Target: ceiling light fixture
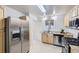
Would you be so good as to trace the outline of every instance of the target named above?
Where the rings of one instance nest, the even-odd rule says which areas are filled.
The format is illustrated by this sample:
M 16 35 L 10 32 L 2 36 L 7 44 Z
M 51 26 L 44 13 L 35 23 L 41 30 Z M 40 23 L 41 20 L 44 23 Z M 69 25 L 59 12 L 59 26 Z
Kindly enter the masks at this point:
M 46 12 L 45 8 L 41 5 L 36 6 L 44 13 L 46 13 Z
M 56 20 L 57 20 L 57 16 L 51 16 L 51 19 Z

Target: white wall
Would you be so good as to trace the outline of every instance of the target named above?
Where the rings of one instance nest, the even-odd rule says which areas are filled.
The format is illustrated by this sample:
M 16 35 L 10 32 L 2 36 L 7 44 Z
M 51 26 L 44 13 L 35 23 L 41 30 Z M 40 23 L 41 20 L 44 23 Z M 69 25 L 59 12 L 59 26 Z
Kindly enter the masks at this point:
M 79 30 L 67 28 L 66 27 L 65 31 L 68 32 L 72 33 L 74 38 L 77 38 L 78 36 Z
M 40 34 L 42 29 L 41 26 L 42 26 L 41 22 L 38 21 L 37 17 L 36 17 L 32 15 L 30 15 L 29 25 L 30 29 L 29 27 L 30 31 L 30 36 L 31 34 L 30 38 L 34 40 L 36 40 L 40 38 Z
M 51 28 L 51 31 L 61 31 L 62 28 L 63 30 L 63 24 L 64 20 L 63 22 L 64 16 L 65 15 L 61 15 L 57 16 L 58 17 L 54 20 L 54 24 Z M 47 31 L 48 27 L 47 29 L 47 26 L 45 26 L 45 21 L 43 19 L 43 28 L 44 30 L 42 31 Z
M 30 37 L 30 51 L 36 50 L 38 50 L 33 47 L 36 46 L 37 48 L 37 44 L 35 43 L 40 42 L 41 42 L 41 36 L 42 28 L 42 24 L 40 20 L 39 22 L 39 19 L 35 16 L 31 14 L 30 15 L 29 25 Z

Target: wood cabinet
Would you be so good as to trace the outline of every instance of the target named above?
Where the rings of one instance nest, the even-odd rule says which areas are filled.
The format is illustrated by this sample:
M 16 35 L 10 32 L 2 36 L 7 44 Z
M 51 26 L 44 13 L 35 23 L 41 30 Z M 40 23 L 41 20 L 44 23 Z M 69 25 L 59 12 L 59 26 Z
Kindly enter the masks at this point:
M 4 15 L 3 8 L 0 7 L 0 53 L 5 52 L 5 32 L 4 29 L 5 31 L 4 26 L 4 19 L 3 21 Z
M 42 42 L 46 43 L 47 41 L 48 33 L 42 33 Z
M 71 53 L 79 53 L 79 46 L 71 45 L 70 44 L 71 49 Z
M 78 15 L 78 12 L 77 14 L 78 10 L 77 7 L 79 6 L 75 6 L 72 10 L 72 15 L 70 16 L 74 17 Z
M 64 20 L 64 25 L 65 27 L 69 27 L 69 22 L 73 20 L 73 19 L 79 15 L 79 6 L 76 6 L 74 7 L 65 15 Z
M 5 45 L 4 40 L 4 31 L 2 30 L 0 30 L 0 53 L 4 52 L 5 48 L 4 50 L 5 47 L 3 46 Z
M 43 33 L 42 34 L 42 42 L 44 43 L 53 44 L 53 34 L 51 33 L 45 32 Z
M 0 8 L 0 29 L 3 29 L 3 10 L 4 9 Z
M 64 18 L 64 25 L 65 27 L 69 27 L 69 16 L 67 14 Z
M 0 30 L 0 51 L 1 53 L 3 49 L 2 46 L 3 42 L 2 44 L 3 35 L 3 31 L 1 30 Z
M 77 6 L 77 7 L 78 17 L 79 15 L 79 6 Z

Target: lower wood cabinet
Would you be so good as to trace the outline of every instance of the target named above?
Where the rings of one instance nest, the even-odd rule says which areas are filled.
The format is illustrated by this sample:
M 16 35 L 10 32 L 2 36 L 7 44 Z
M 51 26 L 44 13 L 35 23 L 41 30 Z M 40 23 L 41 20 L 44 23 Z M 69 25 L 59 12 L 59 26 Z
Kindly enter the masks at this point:
M 71 53 L 79 53 L 79 46 L 70 45 L 71 49 Z
M 46 33 L 42 33 L 42 42 L 44 43 L 53 44 L 53 34 L 52 33 L 44 32 Z
M 3 42 L 2 44 L 3 40 L 2 41 L 3 37 L 3 33 L 1 29 L 0 31 L 0 53 L 1 53 L 3 49 L 2 48 L 3 44 L 2 46 Z
M 5 52 L 5 48 L 4 50 L 5 47 L 5 43 L 4 40 L 5 36 L 4 38 L 5 35 L 3 30 L 0 30 L 0 53 L 1 53 Z

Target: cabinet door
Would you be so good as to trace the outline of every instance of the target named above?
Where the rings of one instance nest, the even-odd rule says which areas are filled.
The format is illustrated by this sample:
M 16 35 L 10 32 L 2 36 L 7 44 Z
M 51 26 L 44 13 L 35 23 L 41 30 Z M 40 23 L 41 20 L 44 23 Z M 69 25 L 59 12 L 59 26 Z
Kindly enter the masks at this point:
M 2 52 L 5 52 L 5 31 L 3 29 L 2 34 L 3 35 L 2 42 L 2 48 L 3 48 Z
M 48 42 L 49 44 L 53 44 L 53 34 L 49 34 L 48 37 Z
M 65 27 L 69 27 L 69 16 L 67 14 L 64 18 L 64 25 Z
M 0 19 L 3 19 L 3 8 L 0 8 Z
M 3 29 L 3 10 L 4 9 L 0 8 L 0 29 Z
M 79 5 L 77 11 L 79 17 Z
M 6 38 L 4 36 L 4 31 L 2 30 L 0 30 L 0 53 L 4 52 L 5 48 L 4 50 L 4 45 L 3 41 L 5 40 L 2 39 Z
M 77 6 L 75 6 L 72 10 L 72 17 L 77 16 Z
M 47 43 L 48 42 L 47 38 L 48 40 L 48 34 L 47 33 L 43 33 L 42 36 L 42 42 Z
M 3 20 L 0 19 L 0 29 L 3 29 Z

